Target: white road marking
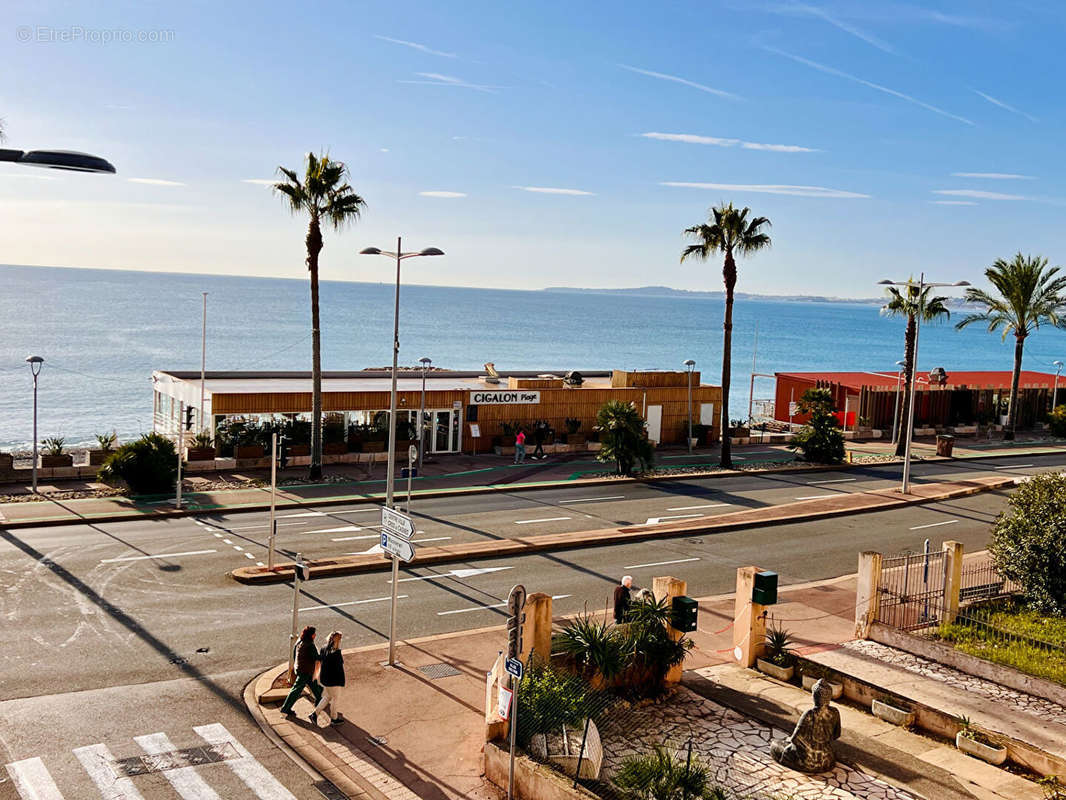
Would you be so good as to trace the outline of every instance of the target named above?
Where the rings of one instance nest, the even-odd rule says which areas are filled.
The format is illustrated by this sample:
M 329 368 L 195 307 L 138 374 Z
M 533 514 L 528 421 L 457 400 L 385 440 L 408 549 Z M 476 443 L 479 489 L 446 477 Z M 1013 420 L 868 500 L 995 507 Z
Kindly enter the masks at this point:
M 1015 465 L 1005 465 L 992 467 L 997 470 L 1004 469 L 1013 469 L 1029 467 L 1033 467 L 1035 464 L 1019 464 Z
M 40 758 L 35 757 L 7 764 L 6 768 L 11 777 L 17 791 L 23 800 L 65 800 L 60 792 Z
M 112 767 L 114 758 L 105 744 L 95 744 L 74 749 L 73 752 L 97 787 L 105 800 L 144 800 L 129 777 L 117 777 Z
M 260 567 L 265 566 L 264 562 L 258 561 L 255 563 L 257 564 L 255 565 Z
M 807 481 L 808 485 L 827 484 L 847 482 L 852 482 L 858 480 L 852 476 L 851 478 L 847 478 L 827 480 Z
M 378 539 L 380 538 L 380 534 L 370 534 L 368 535 L 353 536 L 332 538 L 331 541 L 336 542 L 359 540 Z
M 692 562 L 702 560 L 698 557 L 693 557 L 691 558 L 687 558 L 667 561 L 648 563 L 644 564 L 630 565 L 623 567 L 623 569 L 635 569 L 639 568 L 660 566 L 683 563 Z
M 244 548 L 242 546 L 238 545 L 233 545 L 233 549 L 243 552 Z
M 380 510 L 380 506 L 376 506 L 374 507 L 349 510 L 335 511 L 331 511 L 330 515 L 354 514 L 375 512 Z
M 244 552 L 245 557 L 249 559 L 254 559 L 255 557 L 254 555 L 248 552 Z
M 218 526 L 230 532 L 263 529 L 268 529 L 270 526 L 268 522 L 264 524 L 260 524 L 245 526 L 234 527 Z M 304 522 L 277 522 L 276 527 L 297 526 L 308 524 Z
M 160 770 L 177 793 L 185 800 L 221 800 L 220 796 L 208 785 L 198 773 L 195 765 L 177 768 Z M 134 737 L 134 741 L 149 755 L 158 755 L 177 750 L 164 732 Z
M 644 525 L 651 525 L 660 524 L 667 521 L 676 519 L 695 518 L 706 516 L 702 514 L 681 514 L 679 515 L 669 515 L 661 517 L 652 517 L 647 519 Z
M 461 569 L 453 570 L 446 573 L 410 577 L 398 579 L 398 582 L 404 582 L 448 578 L 467 578 L 475 576 L 513 569 L 513 567 L 507 566 L 502 567 L 480 568 Z M 386 583 L 392 583 L 390 578 Z
M 515 521 L 515 524 L 528 524 L 549 522 L 570 520 L 572 517 L 557 517 L 555 518 L 546 518 L 525 520 Z
M 716 504 L 707 504 L 679 507 L 668 508 L 667 511 L 684 511 L 698 509 L 722 507 L 726 507 L 732 504 L 721 503 Z
M 230 768 L 260 800 L 296 800 L 295 796 L 290 792 L 231 735 L 220 723 L 210 725 L 193 727 L 197 734 L 210 744 L 231 744 L 242 758 L 234 760 L 232 759 L 224 761 Z
M 391 595 L 389 596 L 361 600 L 344 602 L 335 604 L 326 604 L 307 607 L 298 609 L 302 612 L 331 608 L 335 608 L 379 602 L 391 600 Z M 407 599 L 408 595 L 397 595 L 397 599 Z
M 232 540 L 227 538 L 223 538 L 223 542 L 226 544 L 231 545 L 233 544 Z
M 956 519 L 951 519 L 953 520 L 944 521 L 923 525 L 912 527 L 909 530 L 913 531 L 918 530 L 934 527 L 958 523 L 960 521 Z
M 350 532 L 363 530 L 363 528 L 352 525 L 343 526 L 326 529 L 319 529 L 301 532 L 301 534 L 334 533 L 337 532 Z
M 217 532 L 213 534 L 216 538 L 223 538 L 223 534 Z
M 506 602 L 496 604 L 476 606 L 440 612 L 436 612 L 438 616 L 448 615 L 499 608 L 505 607 L 509 604 Z M 552 595 L 553 600 L 571 597 L 568 593 L 563 595 Z
M 420 539 L 412 539 L 411 542 L 413 544 L 417 544 L 438 541 L 450 540 L 453 537 L 447 536 L 443 537 L 436 537 Z
M 625 499 L 625 496 L 620 495 L 618 496 L 613 496 L 595 497 L 557 501 L 561 504 L 592 502 L 600 501 Z
M 276 515 L 277 517 L 282 518 L 312 517 L 326 516 L 325 512 L 317 511 L 310 511 L 312 512 L 307 512 L 283 514 Z
M 138 556 L 123 557 L 107 559 L 103 559 L 100 563 L 112 563 L 141 560 L 155 559 L 216 553 L 217 551 L 213 549 L 203 550 Z
M 824 494 L 822 495 L 806 496 L 796 497 L 795 500 L 806 500 L 821 499 L 839 497 L 842 495 L 836 494 Z

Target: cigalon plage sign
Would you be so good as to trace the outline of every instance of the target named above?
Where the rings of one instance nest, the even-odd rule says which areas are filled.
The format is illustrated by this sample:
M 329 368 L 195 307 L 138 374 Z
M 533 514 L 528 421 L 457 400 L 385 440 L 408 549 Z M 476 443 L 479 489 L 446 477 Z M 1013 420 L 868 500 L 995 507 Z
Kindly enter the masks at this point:
M 470 405 L 517 404 L 540 404 L 540 391 L 511 391 L 480 391 L 470 392 Z

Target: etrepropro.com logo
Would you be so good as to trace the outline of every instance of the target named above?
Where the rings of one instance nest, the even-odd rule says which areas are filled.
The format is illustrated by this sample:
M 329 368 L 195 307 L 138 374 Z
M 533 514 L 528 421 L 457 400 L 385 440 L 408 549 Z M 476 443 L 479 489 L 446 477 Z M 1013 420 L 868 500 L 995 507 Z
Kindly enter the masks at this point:
M 152 44 L 169 43 L 175 40 L 176 34 L 173 30 L 163 29 L 94 28 L 76 25 L 62 27 L 38 25 L 23 25 L 16 28 L 16 39 L 22 43 L 43 43 L 48 44 L 61 43 L 118 44 Z

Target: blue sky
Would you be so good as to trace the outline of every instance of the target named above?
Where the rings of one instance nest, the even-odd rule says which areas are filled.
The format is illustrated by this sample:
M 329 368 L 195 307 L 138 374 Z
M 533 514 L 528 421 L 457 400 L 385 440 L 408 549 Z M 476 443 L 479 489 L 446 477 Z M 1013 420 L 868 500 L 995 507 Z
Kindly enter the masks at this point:
M 332 279 L 389 280 L 386 263 L 355 255 L 365 245 L 387 246 L 401 233 L 412 247 L 440 246 L 448 258 L 409 262 L 408 281 L 521 289 L 556 285 L 610 287 L 661 284 L 693 289 L 719 289 L 720 265 L 678 264 L 682 229 L 703 220 L 710 204 L 729 199 L 773 220 L 774 248 L 741 264 L 741 291 L 874 297 L 876 279 L 926 271 L 939 280 L 977 279 L 988 262 L 1021 250 L 1065 261 L 1062 51 L 1066 6 L 1054 0 L 1014 2 L 720 2 L 495 2 L 143 3 L 81 4 L 9 1 L 1 35 L 0 111 L 11 147 L 76 149 L 104 155 L 118 167 L 118 176 L 69 175 L 0 164 L 0 261 L 11 263 L 301 277 L 303 227 L 262 184 L 280 164 L 297 168 L 307 150 L 326 150 L 350 166 L 353 184 L 369 203 L 363 221 L 340 234 L 327 233 L 322 276 Z

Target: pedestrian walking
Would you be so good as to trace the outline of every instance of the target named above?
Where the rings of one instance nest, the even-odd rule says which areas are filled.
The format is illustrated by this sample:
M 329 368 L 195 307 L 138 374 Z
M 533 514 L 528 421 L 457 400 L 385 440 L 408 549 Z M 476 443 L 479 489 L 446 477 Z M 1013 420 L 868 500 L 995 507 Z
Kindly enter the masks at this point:
M 316 705 L 322 699 L 323 689 L 321 685 L 315 678 L 316 666 L 318 665 L 319 653 L 314 642 L 316 631 L 315 626 L 305 626 L 301 633 L 298 642 L 295 646 L 295 678 L 291 689 L 281 707 L 281 712 L 286 715 L 294 714 L 293 707 L 295 703 L 300 697 L 305 687 L 310 689 Z
M 320 665 L 319 679 L 323 687 L 323 695 L 309 717 L 310 722 L 314 725 L 318 726 L 318 712 L 329 706 L 330 724 L 337 725 L 343 721 L 339 709 L 339 703 L 341 691 L 345 684 L 345 677 L 342 653 L 340 645 L 342 633 L 336 630 L 331 633 L 327 643 L 320 653 L 319 661 Z
M 533 434 L 536 447 L 531 458 L 541 460 L 546 458 L 543 448 L 543 442 L 546 435 L 547 425 L 546 421 L 540 420 L 534 424 Z
M 632 578 L 629 574 L 622 577 L 619 585 L 615 587 L 614 594 L 614 620 L 616 624 L 620 624 L 626 621 L 628 614 L 631 601 Z
M 514 463 L 519 464 L 524 463 L 525 455 L 525 444 L 526 436 L 523 429 L 519 427 L 515 441 L 515 458 Z

